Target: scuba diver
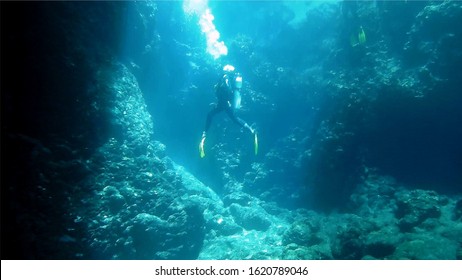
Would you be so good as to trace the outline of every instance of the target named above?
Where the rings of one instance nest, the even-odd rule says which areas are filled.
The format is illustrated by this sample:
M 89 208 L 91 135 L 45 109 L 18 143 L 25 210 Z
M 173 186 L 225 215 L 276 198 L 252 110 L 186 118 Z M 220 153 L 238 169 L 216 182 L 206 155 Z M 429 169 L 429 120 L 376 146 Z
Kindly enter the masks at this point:
M 258 153 L 258 144 L 257 135 L 254 129 L 248 125 L 245 121 L 235 115 L 235 110 L 240 108 L 240 104 L 241 100 L 240 91 L 242 87 L 242 77 L 239 73 L 235 72 L 235 67 L 229 64 L 224 66 L 223 73 L 215 87 L 215 91 L 217 98 L 216 106 L 208 114 L 206 120 L 205 129 L 203 132 L 201 141 L 199 147 L 201 159 L 205 156 L 204 146 L 207 132 L 210 127 L 213 117 L 220 112 L 225 111 L 231 119 L 240 126 L 249 130 L 254 135 L 255 155 Z

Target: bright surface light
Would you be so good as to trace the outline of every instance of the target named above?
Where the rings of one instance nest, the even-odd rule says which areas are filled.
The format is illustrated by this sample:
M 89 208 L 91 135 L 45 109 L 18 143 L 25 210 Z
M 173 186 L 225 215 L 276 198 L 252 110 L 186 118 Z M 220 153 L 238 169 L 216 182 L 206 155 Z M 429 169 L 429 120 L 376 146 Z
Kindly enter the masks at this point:
M 204 34 L 206 38 L 207 46 L 207 52 L 211 55 L 216 59 L 223 55 L 227 55 L 228 51 L 227 47 L 223 41 L 219 41 L 220 34 L 213 23 L 214 17 L 211 10 L 208 6 L 208 0 L 185 0 L 183 4 L 183 8 L 184 12 L 188 15 L 195 14 L 199 16 L 199 23 L 201 30 Z

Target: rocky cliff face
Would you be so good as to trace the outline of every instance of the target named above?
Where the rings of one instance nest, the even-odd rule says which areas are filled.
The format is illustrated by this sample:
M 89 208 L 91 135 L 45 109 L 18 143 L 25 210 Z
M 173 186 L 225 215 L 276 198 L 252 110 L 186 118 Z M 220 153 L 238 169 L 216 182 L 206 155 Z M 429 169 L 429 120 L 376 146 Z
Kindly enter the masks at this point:
M 102 3 L 92 6 L 87 4 L 67 3 L 38 3 L 2 3 L 2 67 L 10 70 L 2 72 L 2 175 L 2 206 L 5 210 L 2 215 L 3 237 L 11 242 L 3 242 L 2 253 L 11 258 L 73 258 L 81 244 L 69 231 L 79 232 L 79 228 L 73 226 L 74 221 L 68 210 L 87 192 L 79 186 L 93 172 L 87 162 L 97 148 L 106 141 L 109 134 L 108 108 L 102 96 L 96 94 L 96 79 L 98 70 L 108 63 L 114 50 L 112 46 L 119 39 L 95 27 L 113 17 L 117 18 L 117 8 Z M 86 17 L 81 10 L 87 10 L 92 17 Z M 60 250 L 63 245 L 71 250 Z
M 2 198 L 3 227 L 2 238 L 9 241 L 2 248 L 2 256 L 9 258 L 45 259 L 102 258 L 196 258 L 201 247 L 204 223 L 197 203 L 190 202 L 188 207 L 181 197 L 187 193 L 172 164 L 163 152 L 163 145 L 153 140 L 153 123 L 136 79 L 123 64 L 118 34 L 126 14 L 135 11 L 132 3 L 45 2 L 39 3 L 2 3 L 2 28 L 2 66 L 10 70 L 2 74 L 2 159 L 4 170 Z
M 453 1 L 428 3 L 366 2 L 345 1 L 346 5 L 355 5 L 355 20 L 341 12 L 330 14 L 320 8 L 306 15 L 310 18 L 326 12 L 338 26 L 328 26 L 309 43 L 291 46 L 275 55 L 275 59 L 259 59 L 257 54 L 251 56 L 258 87 L 263 93 L 275 89 L 281 95 L 269 96 L 262 102 L 256 102 L 255 106 L 267 113 L 285 117 L 290 114 L 284 109 L 285 98 L 289 93 L 294 99 L 290 106 L 291 114 L 303 117 L 286 122 L 274 134 L 285 131 L 267 154 L 262 164 L 254 165 L 254 170 L 247 173 L 246 182 L 247 190 L 279 202 L 284 195 L 289 205 L 303 205 L 320 210 L 345 209 L 353 192 L 359 182 L 372 171 L 393 176 L 414 188 L 430 188 L 437 185 L 442 192 L 455 193 L 462 182 L 460 170 L 462 149 L 454 142 L 461 139 L 462 132 L 460 127 L 461 112 L 458 108 L 462 102 L 458 89 L 460 85 L 460 55 L 461 33 L 455 28 L 460 22 L 460 3 Z M 278 67 L 277 61 L 284 59 L 284 54 L 301 49 L 307 50 L 311 44 L 327 54 L 313 59 L 309 54 L 302 56 L 305 68 Z M 352 27 L 362 25 L 367 35 L 367 44 L 351 45 L 350 38 Z M 270 131 L 274 122 L 268 124 L 264 119 L 256 122 Z M 275 39 L 274 45 L 288 41 L 284 33 Z M 298 32 L 304 35 L 305 28 L 316 29 L 308 21 Z M 266 193 L 269 181 L 274 188 Z

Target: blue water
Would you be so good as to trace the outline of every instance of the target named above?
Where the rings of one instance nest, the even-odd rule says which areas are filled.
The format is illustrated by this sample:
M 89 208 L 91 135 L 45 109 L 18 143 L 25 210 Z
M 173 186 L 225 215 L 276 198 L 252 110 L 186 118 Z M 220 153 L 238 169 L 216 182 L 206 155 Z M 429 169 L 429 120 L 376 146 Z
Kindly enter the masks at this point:
M 461 75 L 462 55 L 462 3 L 456 1 L 178 1 L 72 2 L 2 3 L 2 209 L 2 243 L 15 245 L 1 247 L 3 259 L 461 259 L 462 229 L 462 116 Z M 205 158 L 198 152 L 208 113 L 216 106 L 215 86 L 229 63 L 243 76 L 242 108 L 232 111 L 258 134 L 258 151 L 255 155 L 255 136 L 223 112 L 214 116 L 204 144 Z

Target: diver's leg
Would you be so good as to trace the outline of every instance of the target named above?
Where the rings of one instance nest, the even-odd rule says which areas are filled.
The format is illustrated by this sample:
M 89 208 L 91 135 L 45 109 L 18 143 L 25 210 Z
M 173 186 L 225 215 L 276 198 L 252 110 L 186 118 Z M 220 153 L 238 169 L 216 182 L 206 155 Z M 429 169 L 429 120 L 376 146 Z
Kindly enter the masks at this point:
M 253 133 L 254 139 L 254 143 L 255 155 L 259 154 L 258 153 L 258 141 L 257 134 L 254 129 L 253 129 L 243 120 L 235 115 L 233 109 L 232 111 L 231 107 L 229 107 L 226 109 L 227 113 L 233 121 L 242 127 L 243 127 L 249 130 L 252 135 Z
M 206 133 L 208 130 L 210 128 L 213 117 L 218 113 L 224 109 L 218 105 L 215 108 L 210 111 L 207 115 L 205 129 L 202 134 L 202 136 L 201 141 L 199 146 L 200 156 L 201 158 L 205 157 L 205 152 L 204 148 L 206 137 Z
M 246 128 L 247 129 L 253 134 L 254 134 L 254 130 L 243 120 L 235 115 L 233 110 L 231 109 L 233 108 L 228 107 L 226 110 L 227 113 L 232 120 L 236 123 L 242 127 Z
M 223 109 L 218 106 L 215 107 L 215 108 L 210 111 L 207 115 L 205 128 L 204 132 L 207 132 L 211 125 L 212 120 L 214 116 L 218 113 L 223 110 Z

